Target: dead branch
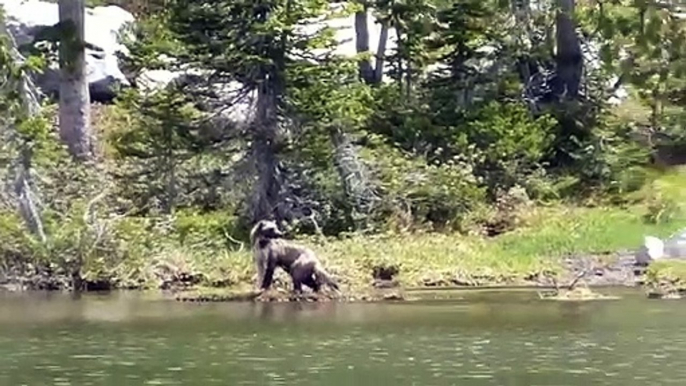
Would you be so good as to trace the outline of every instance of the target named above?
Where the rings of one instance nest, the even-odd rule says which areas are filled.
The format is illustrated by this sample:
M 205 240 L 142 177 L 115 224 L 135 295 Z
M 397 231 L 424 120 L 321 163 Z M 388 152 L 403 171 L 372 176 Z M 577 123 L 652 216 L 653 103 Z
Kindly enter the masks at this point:
M 228 232 L 224 231 L 223 233 L 228 240 L 234 243 L 239 245 L 239 249 L 238 252 L 242 252 L 244 248 L 244 243 L 234 239 Z
M 308 217 L 312 223 L 315 228 L 315 232 L 316 232 L 318 236 L 323 236 L 323 232 L 317 221 L 316 221 L 314 212 L 313 211 L 309 217 L 308 215 Z
M 99 194 L 91 200 L 88 203 L 85 209 L 83 216 L 83 220 L 85 224 L 89 224 L 90 223 L 89 218 L 93 219 L 90 215 L 92 206 L 96 203 L 101 200 L 108 194 L 108 190 L 105 190 Z
M 588 271 L 587 270 L 583 270 L 578 274 L 577 275 L 569 285 L 568 288 L 570 291 L 574 289 L 574 288 L 581 278 L 582 278 L 586 275 Z

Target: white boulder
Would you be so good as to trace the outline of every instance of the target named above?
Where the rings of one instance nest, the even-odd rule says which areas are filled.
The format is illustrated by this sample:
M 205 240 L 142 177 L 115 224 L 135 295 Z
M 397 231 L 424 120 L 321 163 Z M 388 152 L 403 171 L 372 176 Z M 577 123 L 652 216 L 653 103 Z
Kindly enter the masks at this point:
M 117 93 L 111 88 L 116 85 L 129 86 L 129 82 L 120 69 L 117 58 L 117 52 L 128 53 L 126 47 L 120 43 L 118 37 L 122 27 L 135 21 L 134 16 L 125 10 L 117 6 L 102 6 L 104 7 L 87 8 L 85 16 L 85 41 L 99 49 L 86 49 L 87 76 L 93 101 L 104 101 L 112 99 Z M 33 42 L 35 36 L 42 28 L 56 25 L 59 20 L 58 7 L 57 3 L 35 0 L 0 0 L 0 5 L 4 10 L 6 26 L 17 42 L 19 46 Z M 55 95 L 59 92 L 59 75 L 57 64 L 53 63 L 43 73 L 36 77 L 36 82 L 43 93 Z
M 97 50 L 87 49 L 87 75 L 93 101 L 108 101 L 116 97 L 116 85 L 131 86 L 130 82 L 122 71 L 118 63 L 117 52 L 128 54 L 126 47 L 120 42 L 119 37 L 123 27 L 130 23 L 136 23 L 132 14 L 118 6 L 111 5 L 101 7 L 87 8 L 85 18 L 85 36 L 88 43 L 98 48 Z M 42 28 L 54 25 L 58 22 L 58 5 L 54 2 L 35 0 L 0 0 L 0 5 L 4 8 L 7 28 L 13 35 L 19 46 L 32 42 L 37 32 Z M 298 29 L 300 33 L 311 34 L 324 26 L 335 27 L 338 44 L 334 50 L 335 54 L 350 57 L 356 55 L 355 32 L 355 15 L 349 15 L 326 20 L 314 19 L 300 25 Z M 146 90 L 159 89 L 185 73 L 162 70 L 151 70 L 142 72 L 136 80 L 137 85 Z M 59 88 L 59 73 L 55 63 L 43 73 L 35 78 L 40 89 L 46 94 L 57 95 Z M 376 54 L 379 44 L 381 26 L 371 11 L 367 15 L 369 38 L 369 47 L 372 54 Z M 397 48 L 396 31 L 391 27 L 388 32 L 385 54 L 390 54 Z M 479 64 L 486 72 L 493 63 L 489 60 L 484 60 Z M 330 6 L 335 10 L 340 9 L 343 3 L 334 3 Z M 390 69 L 391 64 L 385 60 L 384 73 Z M 441 66 L 433 66 L 426 71 L 437 71 Z M 240 86 L 235 84 L 228 88 L 233 90 Z M 325 54 L 322 49 L 314 54 Z M 243 110 L 248 106 L 242 106 L 236 110 Z M 493 47 L 482 47 L 487 51 Z M 239 116 L 245 113 L 240 111 Z

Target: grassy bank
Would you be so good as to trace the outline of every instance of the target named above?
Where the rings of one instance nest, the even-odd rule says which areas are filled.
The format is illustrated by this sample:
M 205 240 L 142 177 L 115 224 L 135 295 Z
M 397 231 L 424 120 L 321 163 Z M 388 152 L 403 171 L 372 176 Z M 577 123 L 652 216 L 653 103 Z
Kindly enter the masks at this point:
M 353 292 L 371 287 L 375 279 L 391 279 L 403 287 L 469 285 L 505 285 L 530 284 L 540 278 L 541 274 L 565 277 L 565 259 L 610 254 L 617 251 L 637 249 L 645 235 L 665 237 L 686 226 L 686 221 L 681 214 L 681 197 L 686 181 L 683 171 L 675 170 L 656 179 L 632 199 L 633 203 L 620 206 L 612 205 L 579 206 L 562 204 L 529 206 L 518 210 L 516 229 L 494 237 L 474 235 L 430 233 L 394 234 L 323 239 L 317 238 L 300 238 L 296 241 L 313 248 L 346 289 Z M 184 243 L 171 243 L 152 233 L 142 223 L 124 222 L 118 227 L 129 236 L 118 236 L 128 244 L 116 246 L 130 257 L 117 262 L 101 260 L 96 252 L 84 261 L 85 280 L 95 281 L 104 276 L 120 287 L 153 288 L 180 286 L 248 289 L 252 283 L 254 271 L 249 247 L 234 240 L 226 246 L 227 241 L 207 237 L 208 229 L 221 224 L 222 216 L 213 219 L 205 218 L 189 222 L 204 225 L 205 229 L 190 229 L 181 227 L 187 234 Z M 686 278 L 686 264 L 660 263 L 651 268 L 650 280 L 668 277 Z M 290 288 L 290 281 L 283 272 L 278 272 L 276 286 Z M 184 221 L 176 219 L 177 227 Z M 71 232 L 64 237 L 74 237 Z
M 646 235 L 665 237 L 686 226 L 683 204 L 686 200 L 686 170 L 677 168 L 664 173 L 652 174 L 652 179 L 641 190 L 614 200 L 605 199 L 594 203 L 530 202 L 514 208 L 506 214 L 514 228 L 493 238 L 479 233 L 469 234 L 425 232 L 380 234 L 372 236 L 350 236 L 334 238 L 299 238 L 298 242 L 312 247 L 345 288 L 355 292 L 369 287 L 378 279 L 391 279 L 404 287 L 428 286 L 530 284 L 544 276 L 556 275 L 564 280 L 570 257 L 582 259 L 592 255 L 607 255 L 622 250 L 635 250 Z M 155 289 L 183 286 L 243 289 L 252 286 L 254 272 L 249 246 L 226 235 L 235 215 L 218 211 L 205 214 L 179 212 L 169 218 L 161 219 L 125 216 L 114 219 L 104 210 L 96 215 L 98 226 L 85 224 L 82 209 L 88 207 L 89 198 L 84 198 L 68 216 L 48 217 L 52 236 L 47 247 L 27 238 L 24 224 L 15 212 L 0 213 L 0 236 L 3 240 L 0 278 L 25 275 L 26 271 L 13 270 L 16 261 L 29 262 L 28 272 L 35 266 L 49 266 L 41 274 L 44 278 L 61 277 L 62 285 L 69 280 L 70 270 L 78 266 L 84 280 L 94 284 L 92 288 L 107 287 Z M 686 278 L 686 267 L 661 263 L 651 269 L 650 280 L 676 276 Z M 281 271 L 277 276 L 276 286 L 290 287 L 290 281 Z
M 369 286 L 374 276 L 384 272 L 398 272 L 394 277 L 402 286 L 521 284 L 543 272 L 565 276 L 564 258 L 582 258 L 592 255 L 607 255 L 624 250 L 632 251 L 640 245 L 645 234 L 664 238 L 686 226 L 681 205 L 686 179 L 684 172 L 677 169 L 660 176 L 631 198 L 634 202 L 623 206 L 603 205 L 585 207 L 560 204 L 525 208 L 518 213 L 519 226 L 514 230 L 495 237 L 473 236 L 434 233 L 359 237 L 321 242 L 313 240 L 299 240 L 317 251 L 330 269 L 346 284 L 353 288 Z M 676 275 L 686 278 L 686 264 L 663 262 L 652 267 L 653 277 Z M 233 255 L 227 256 L 227 265 L 239 261 L 244 264 L 250 261 L 248 254 L 238 257 Z M 245 270 L 250 273 L 250 267 L 246 265 Z
M 645 234 L 665 237 L 686 224 L 683 220 L 657 224 L 646 224 L 643 219 L 645 207 L 639 205 L 623 209 L 611 207 L 586 208 L 563 206 L 532 209 L 523 216 L 526 224 L 512 232 L 492 238 L 431 234 L 361 238 L 329 242 L 319 245 L 310 243 L 322 256 L 335 273 L 353 287 L 369 285 L 375 270 L 392 268 L 397 269 L 396 279 L 404 286 L 443 285 L 465 284 L 470 285 L 520 284 L 540 273 L 564 275 L 563 257 L 583 257 L 639 247 Z
M 592 255 L 605 255 L 624 250 L 633 250 L 641 244 L 644 234 L 665 237 L 686 226 L 686 220 L 680 215 L 679 188 L 686 179 L 680 171 L 674 171 L 657 179 L 637 196 L 633 204 L 622 206 L 602 205 L 586 207 L 559 204 L 526 208 L 517 214 L 520 224 L 515 230 L 493 237 L 430 233 L 420 234 L 401 234 L 328 240 L 302 239 L 298 241 L 313 248 L 333 273 L 351 290 L 368 288 L 376 277 L 393 274 L 393 279 L 405 287 L 426 286 L 523 284 L 535 280 L 537 274 L 565 276 L 564 258 L 583 258 Z M 231 287 L 248 287 L 252 276 L 249 252 L 221 252 L 218 256 L 195 259 L 193 263 L 195 269 L 216 280 L 229 274 Z M 653 277 L 680 275 L 686 279 L 686 265 L 671 263 L 660 263 L 651 268 Z M 290 285 L 280 273 L 280 285 Z

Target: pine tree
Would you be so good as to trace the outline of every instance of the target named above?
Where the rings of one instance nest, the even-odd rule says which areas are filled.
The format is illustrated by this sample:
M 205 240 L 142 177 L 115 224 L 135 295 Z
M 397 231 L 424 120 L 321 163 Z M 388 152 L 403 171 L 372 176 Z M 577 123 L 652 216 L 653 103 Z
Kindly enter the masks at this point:
M 280 205 L 286 177 L 280 153 L 289 146 L 285 133 L 286 123 L 321 116 L 307 111 L 294 109 L 298 103 L 292 91 L 302 87 L 315 89 L 303 83 L 302 72 L 305 68 L 327 64 L 336 66 L 328 55 L 320 53 L 333 48 L 335 43 L 330 29 L 324 27 L 313 33 L 307 33 L 304 26 L 337 13 L 327 1 L 315 0 L 227 1 L 210 2 L 193 0 L 175 0 L 170 7 L 171 29 L 185 45 L 187 50 L 183 60 L 187 64 L 209 70 L 212 79 L 227 82 L 238 82 L 243 85 L 242 95 L 255 95 L 255 108 L 247 127 L 247 135 L 250 141 L 250 153 L 254 164 L 256 177 L 248 217 L 250 222 L 269 217 L 280 220 L 291 217 L 287 209 Z M 334 84 L 343 84 L 349 79 L 344 76 L 333 79 Z M 324 108 L 331 112 L 337 108 L 330 104 Z

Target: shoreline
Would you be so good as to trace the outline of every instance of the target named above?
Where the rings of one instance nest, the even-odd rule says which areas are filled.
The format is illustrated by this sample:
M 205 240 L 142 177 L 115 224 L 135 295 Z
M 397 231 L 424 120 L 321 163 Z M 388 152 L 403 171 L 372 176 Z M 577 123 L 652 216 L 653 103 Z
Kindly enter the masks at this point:
M 91 297 L 117 295 L 149 296 L 154 300 L 161 300 L 182 303 L 285 303 L 293 302 L 322 303 L 330 302 L 345 303 L 393 303 L 436 302 L 456 300 L 464 300 L 464 296 L 492 293 L 525 293 L 537 295 L 539 300 L 566 301 L 588 301 L 610 299 L 617 299 L 615 291 L 630 290 L 644 292 L 649 299 L 668 299 L 681 298 L 668 293 L 661 294 L 649 291 L 641 285 L 611 284 L 590 284 L 570 290 L 548 286 L 516 285 L 432 287 L 392 288 L 372 288 L 365 292 L 347 293 L 335 297 L 326 292 L 318 294 L 307 292 L 297 296 L 282 289 L 272 290 L 265 294 L 258 296 L 255 292 L 235 291 L 228 289 L 212 289 L 208 293 L 199 288 L 177 291 L 157 289 L 114 289 L 106 291 L 89 291 L 75 292 L 68 290 L 40 290 L 28 289 L 16 291 L 0 287 L 0 295 L 5 294 L 10 296 L 39 295 L 50 297 L 51 295 L 64 296 L 71 296 L 75 299 L 80 299 L 82 295 Z
M 646 268 L 635 265 L 635 254 L 645 234 L 664 238 L 686 227 L 686 218 L 657 224 L 644 221 L 645 208 L 638 204 L 628 208 L 610 207 L 581 207 L 570 205 L 538 206 L 518 215 L 521 221 L 515 229 L 492 237 L 476 234 L 453 232 L 384 233 L 371 235 L 349 235 L 345 237 L 312 237 L 305 235 L 289 238 L 294 242 L 313 249 L 329 272 L 336 278 L 343 292 L 357 295 L 381 289 L 411 292 L 441 289 L 531 289 L 545 291 L 559 287 L 563 289 L 575 281 L 590 288 L 619 287 L 686 288 L 686 260 L 681 264 L 658 261 Z M 253 288 L 255 272 L 249 250 L 241 248 L 226 248 L 213 243 L 199 246 L 168 240 L 155 247 L 133 248 L 134 253 L 108 261 L 109 256 L 91 256 L 73 278 L 71 273 L 74 268 L 57 257 L 47 261 L 35 261 L 16 258 L 7 262 L 0 273 L 0 290 L 22 291 L 31 290 L 70 291 L 73 279 L 85 293 L 117 290 L 182 292 L 207 290 L 211 292 L 248 291 Z M 291 289 L 291 281 L 287 274 L 280 270 L 275 273 L 274 288 Z
M 637 267 L 634 263 L 633 253 L 623 251 L 611 254 L 595 254 L 565 257 L 560 260 L 563 268 L 556 280 L 541 274 L 507 280 L 489 280 L 483 276 L 475 280 L 460 280 L 463 284 L 442 281 L 425 283 L 421 285 L 404 285 L 392 279 L 388 280 L 371 279 L 368 286 L 342 289 L 345 297 L 354 298 L 368 298 L 389 297 L 385 300 L 402 300 L 403 294 L 430 292 L 454 292 L 499 290 L 508 291 L 554 291 L 567 288 L 575 281 L 590 289 L 635 288 L 645 287 L 646 267 Z M 7 277 L 0 284 L 0 291 L 19 292 L 89 293 L 132 292 L 170 294 L 178 300 L 184 301 L 184 295 L 202 297 L 206 297 L 206 301 L 253 301 L 258 296 L 251 293 L 249 283 L 223 287 L 215 287 L 198 285 L 190 277 L 188 282 L 164 283 L 156 287 L 118 287 L 114 285 L 90 285 L 84 290 L 75 292 L 63 284 L 68 282 L 64 275 L 37 274 L 32 276 L 23 276 Z M 289 282 L 281 283 L 269 291 L 268 301 L 282 301 L 278 298 L 293 298 L 289 291 Z M 302 297 L 310 300 L 317 295 L 306 292 Z

